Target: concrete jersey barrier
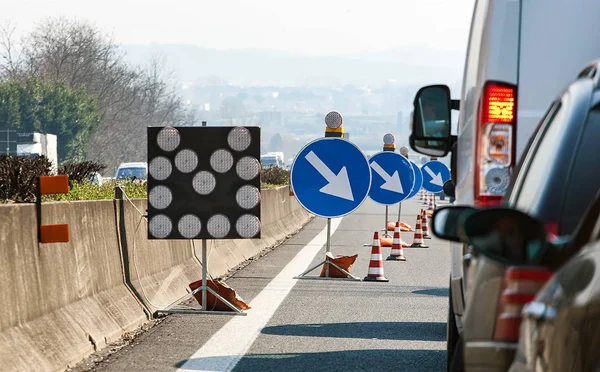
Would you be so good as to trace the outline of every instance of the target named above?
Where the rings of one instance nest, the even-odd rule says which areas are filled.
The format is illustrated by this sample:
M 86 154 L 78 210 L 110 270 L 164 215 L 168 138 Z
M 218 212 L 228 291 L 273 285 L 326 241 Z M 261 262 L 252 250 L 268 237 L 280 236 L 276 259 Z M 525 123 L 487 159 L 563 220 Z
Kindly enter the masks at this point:
M 44 223 L 69 223 L 71 238 L 70 243 L 48 244 L 37 244 L 35 206 L 27 204 L 0 205 L 0 278 L 4 284 L 0 299 L 4 309 L 0 322 L 0 365 L 8 371 L 59 371 L 75 364 L 96 350 L 117 339 L 125 332 L 136 328 L 148 320 L 157 308 L 165 306 L 185 294 L 188 284 L 201 278 L 201 246 L 199 241 L 147 241 L 147 223 L 142 216 L 146 208 L 147 199 L 44 203 Z M 287 187 L 262 191 L 262 239 L 209 241 L 211 252 L 208 268 L 212 277 L 221 277 L 245 261 L 280 242 L 300 229 L 311 217 L 288 192 Z

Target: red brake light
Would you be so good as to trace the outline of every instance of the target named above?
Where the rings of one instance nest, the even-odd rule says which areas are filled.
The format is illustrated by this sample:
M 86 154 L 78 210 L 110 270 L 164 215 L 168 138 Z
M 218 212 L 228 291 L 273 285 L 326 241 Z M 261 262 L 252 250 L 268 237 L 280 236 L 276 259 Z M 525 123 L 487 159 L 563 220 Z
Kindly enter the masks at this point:
M 476 137 L 477 141 L 475 169 L 475 205 L 495 205 L 500 204 L 502 197 L 510 184 L 510 173 L 515 160 L 516 108 L 516 86 L 510 84 L 495 82 L 489 82 L 485 84 L 478 120 Z
M 515 87 L 501 86 L 492 83 L 487 85 L 484 94 L 483 108 L 482 112 L 483 116 L 483 121 L 489 123 L 506 123 L 511 124 L 514 122 L 515 114 Z

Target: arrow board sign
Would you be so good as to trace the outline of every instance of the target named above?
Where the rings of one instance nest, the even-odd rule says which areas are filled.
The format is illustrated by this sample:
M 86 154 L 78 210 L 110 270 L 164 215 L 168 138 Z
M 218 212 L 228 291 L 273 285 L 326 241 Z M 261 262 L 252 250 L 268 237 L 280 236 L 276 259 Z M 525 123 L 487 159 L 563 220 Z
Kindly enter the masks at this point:
M 421 169 L 423 177 L 423 188 L 428 191 L 434 193 L 438 193 L 443 191 L 443 186 L 446 181 L 450 179 L 450 172 L 447 166 L 443 163 L 439 161 L 429 161 L 423 165 Z
M 334 218 L 346 215 L 358 208 L 367 197 L 371 183 L 371 173 L 368 161 L 363 152 L 354 144 L 344 139 L 328 137 L 316 140 L 306 145 L 297 155 L 291 168 L 291 185 L 299 203 L 307 210 L 315 215 L 327 218 Z
M 387 205 L 392 205 L 402 201 L 408 197 L 414 185 L 415 179 L 415 175 L 410 161 L 400 154 L 393 152 L 379 152 L 371 157 L 369 162 L 372 172 L 372 182 L 369 197 L 374 201 L 380 204 Z
M 412 166 L 415 173 L 415 183 L 407 199 L 414 197 L 418 193 L 421 188 L 423 184 L 423 175 L 420 168 L 419 167 L 415 162 L 411 160 L 411 166 Z

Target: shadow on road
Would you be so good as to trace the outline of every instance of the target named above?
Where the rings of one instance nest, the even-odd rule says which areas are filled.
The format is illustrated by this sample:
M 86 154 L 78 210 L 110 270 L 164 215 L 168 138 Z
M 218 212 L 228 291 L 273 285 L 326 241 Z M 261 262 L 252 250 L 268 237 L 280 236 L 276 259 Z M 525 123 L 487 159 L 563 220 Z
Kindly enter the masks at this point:
M 446 371 L 446 350 L 347 350 L 345 351 L 300 353 L 266 354 L 252 354 L 244 356 L 232 371 L 238 372 L 245 371 L 343 371 L 412 371 L 416 372 L 425 371 Z M 215 371 L 230 370 L 226 368 L 220 367 L 234 362 L 238 357 L 231 356 L 199 358 L 182 361 L 175 366 L 180 368 L 185 363 L 186 370 L 206 370 Z
M 449 293 L 448 288 L 430 288 L 432 289 L 428 289 L 416 290 L 412 291 L 413 294 L 419 294 L 435 296 L 442 297 L 448 297 Z
M 262 331 L 263 334 L 275 335 L 317 337 L 350 338 L 398 340 L 446 341 L 446 323 L 436 322 L 353 322 L 351 323 L 300 324 L 292 325 L 285 325 L 265 327 Z

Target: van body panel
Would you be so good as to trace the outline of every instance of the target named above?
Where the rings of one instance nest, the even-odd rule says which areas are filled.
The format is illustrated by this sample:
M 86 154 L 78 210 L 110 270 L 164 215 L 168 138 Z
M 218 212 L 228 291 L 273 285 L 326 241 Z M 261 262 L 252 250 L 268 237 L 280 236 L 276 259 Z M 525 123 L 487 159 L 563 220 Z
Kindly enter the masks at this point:
M 520 5 L 518 0 L 478 0 L 475 5 L 463 80 L 463 89 L 461 99 L 461 109 L 458 127 L 458 136 L 456 160 L 457 166 L 456 203 L 461 204 L 474 205 L 474 189 L 476 142 L 478 118 L 483 90 L 485 83 L 492 80 L 516 84 L 518 79 L 519 27 L 519 17 Z M 460 281 L 464 292 L 468 295 L 470 282 L 465 279 L 465 264 L 462 257 L 467 253 L 467 248 L 459 243 L 451 243 L 452 257 L 451 276 L 455 286 Z M 457 296 L 453 303 L 456 314 L 461 315 L 464 310 L 463 296 Z
M 542 117 L 550 103 L 558 97 L 570 84 L 584 66 L 600 56 L 600 23 L 597 18 L 600 13 L 600 0 L 522 0 L 522 15 L 519 71 L 517 125 L 517 157 L 520 157 L 535 127 Z

